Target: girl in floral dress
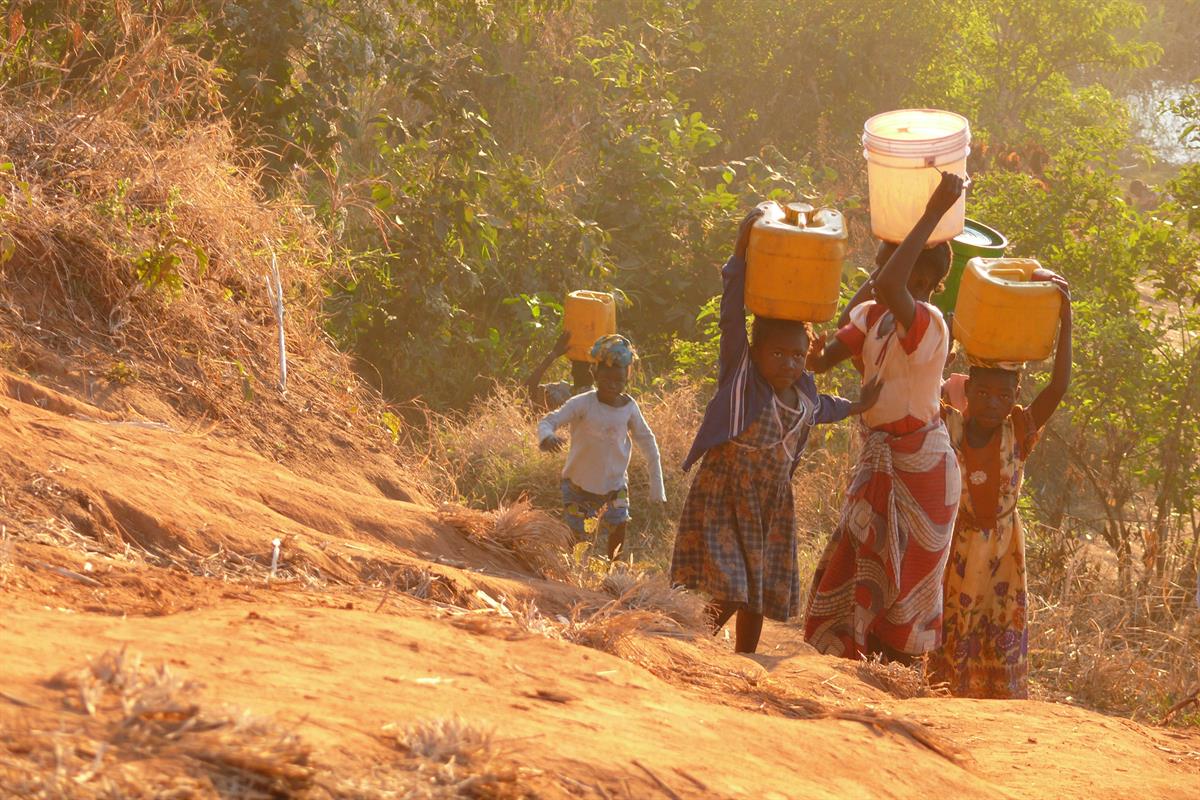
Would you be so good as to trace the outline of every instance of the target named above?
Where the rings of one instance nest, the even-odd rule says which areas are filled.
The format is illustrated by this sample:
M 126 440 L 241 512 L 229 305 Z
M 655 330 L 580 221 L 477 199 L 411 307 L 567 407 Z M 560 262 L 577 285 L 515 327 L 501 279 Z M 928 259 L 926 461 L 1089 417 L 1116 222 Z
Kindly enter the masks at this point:
M 1023 526 L 1017 507 L 1023 479 L 1023 467 L 1043 428 L 1064 397 L 1070 380 L 1072 319 L 1068 284 L 1053 273 L 1035 273 L 1035 278 L 1054 281 L 1064 295 L 1057 348 L 1051 380 L 1026 409 L 1016 405 L 1020 376 L 1018 368 L 973 363 L 966 385 L 966 414 L 948 406 L 944 410 L 947 427 L 959 460 L 963 489 L 944 580 L 943 646 L 932 654 L 929 666 L 931 682 L 945 682 L 955 696 L 1005 699 L 1027 697 L 1028 657 L 1026 575 Z

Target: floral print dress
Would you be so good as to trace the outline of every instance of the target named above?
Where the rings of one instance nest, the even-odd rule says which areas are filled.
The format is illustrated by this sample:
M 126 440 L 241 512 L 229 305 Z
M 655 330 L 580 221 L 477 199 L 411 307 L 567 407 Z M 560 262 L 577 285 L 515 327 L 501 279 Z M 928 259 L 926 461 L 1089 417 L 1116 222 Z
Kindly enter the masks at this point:
M 959 460 L 963 490 L 944 580 L 943 648 L 931 654 L 929 665 L 931 683 L 945 682 L 954 695 L 962 697 L 1013 699 L 1027 698 L 1028 664 L 1027 602 L 1024 528 L 1017 508 L 1026 460 L 1040 435 L 1027 409 L 1017 406 L 984 447 L 971 447 L 966 440 L 966 418 L 954 408 L 945 408 L 946 425 Z

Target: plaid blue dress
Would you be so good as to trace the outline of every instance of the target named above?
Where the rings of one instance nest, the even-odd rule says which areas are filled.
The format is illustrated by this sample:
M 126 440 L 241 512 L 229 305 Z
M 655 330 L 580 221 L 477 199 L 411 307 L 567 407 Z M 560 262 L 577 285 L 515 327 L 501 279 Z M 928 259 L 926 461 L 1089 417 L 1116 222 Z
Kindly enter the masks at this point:
M 783 622 L 800 612 L 800 599 L 794 502 L 791 476 L 797 453 L 814 421 L 815 404 L 800 392 L 801 408 L 790 408 L 775 398 L 741 434 L 707 451 L 689 491 L 676 538 L 671 568 L 671 583 L 702 592 L 715 601 L 744 604 L 748 610 Z

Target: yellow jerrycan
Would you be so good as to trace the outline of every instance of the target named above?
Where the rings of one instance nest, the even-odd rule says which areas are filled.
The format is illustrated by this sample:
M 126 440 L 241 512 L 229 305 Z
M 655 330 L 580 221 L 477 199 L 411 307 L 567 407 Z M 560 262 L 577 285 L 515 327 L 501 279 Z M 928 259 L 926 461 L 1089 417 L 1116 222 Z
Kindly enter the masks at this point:
M 834 209 L 824 208 L 817 210 L 805 203 L 792 203 L 784 207 L 772 200 L 758 205 L 765 213 L 753 224 L 747 249 L 746 307 L 757 316 L 812 322 L 824 322 L 835 317 L 840 297 L 840 286 L 847 243 L 847 232 L 842 214 Z
M 570 334 L 567 355 L 573 361 L 592 361 L 591 349 L 596 340 L 605 335 L 616 333 L 616 307 L 614 297 L 610 293 L 582 290 L 571 292 L 564 303 L 563 318 L 564 329 Z
M 1062 294 L 1052 282 L 1031 280 L 1033 273 L 1042 268 L 1037 260 L 1022 258 L 988 258 L 976 257 L 969 260 L 965 266 L 953 317 L 953 334 L 970 356 L 987 361 L 1040 361 L 1052 354 L 1056 340 Z

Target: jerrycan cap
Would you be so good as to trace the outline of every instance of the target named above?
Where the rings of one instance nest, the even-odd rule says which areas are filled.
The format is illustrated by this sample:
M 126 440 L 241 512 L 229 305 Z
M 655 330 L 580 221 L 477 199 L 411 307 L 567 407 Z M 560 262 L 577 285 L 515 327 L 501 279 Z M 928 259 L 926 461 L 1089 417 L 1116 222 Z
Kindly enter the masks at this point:
M 807 227 L 811 217 L 815 209 L 811 204 L 804 202 L 792 202 L 784 205 L 785 215 L 785 219 L 787 223 L 798 227 Z

